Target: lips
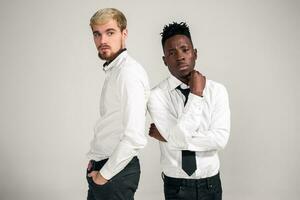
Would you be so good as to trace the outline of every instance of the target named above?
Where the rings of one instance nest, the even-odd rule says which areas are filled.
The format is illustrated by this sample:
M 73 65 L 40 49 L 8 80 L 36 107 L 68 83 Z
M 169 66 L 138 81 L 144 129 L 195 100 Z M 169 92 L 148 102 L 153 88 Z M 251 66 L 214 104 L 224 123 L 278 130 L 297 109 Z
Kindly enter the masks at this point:
M 109 49 L 109 47 L 104 47 L 99 49 L 101 50 L 99 51 L 104 51 Z
M 110 47 L 105 45 L 106 46 L 101 46 L 98 48 L 100 51 L 104 51 L 110 49 Z
M 184 63 L 180 64 L 177 65 L 179 70 L 184 70 L 188 68 L 190 66 L 188 64 Z

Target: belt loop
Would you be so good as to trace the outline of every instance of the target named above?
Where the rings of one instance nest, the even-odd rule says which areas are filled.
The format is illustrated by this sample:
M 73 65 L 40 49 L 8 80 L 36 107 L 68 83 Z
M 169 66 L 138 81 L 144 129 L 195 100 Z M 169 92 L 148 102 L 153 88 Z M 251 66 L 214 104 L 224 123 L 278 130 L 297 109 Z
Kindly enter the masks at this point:
M 207 189 L 210 189 L 210 186 L 209 188 L 210 183 L 209 178 L 206 178 L 206 181 Z
M 212 187 L 212 182 L 211 177 L 209 177 L 205 180 L 207 180 L 207 187 L 209 190 L 212 189 L 213 185 Z
M 195 184 L 196 188 L 200 188 L 200 182 L 198 178 L 196 181 L 195 179 Z
M 188 180 L 184 179 L 182 179 L 180 185 L 183 186 L 188 186 L 189 182 L 188 184 Z

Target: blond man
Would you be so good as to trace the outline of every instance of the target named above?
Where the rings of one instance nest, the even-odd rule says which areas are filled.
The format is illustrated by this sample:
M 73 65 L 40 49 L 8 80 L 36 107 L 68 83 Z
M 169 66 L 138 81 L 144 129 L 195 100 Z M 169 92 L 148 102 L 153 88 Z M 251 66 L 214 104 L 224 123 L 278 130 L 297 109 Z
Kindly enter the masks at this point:
M 100 98 L 100 117 L 95 126 L 94 132 L 94 137 L 91 142 L 91 148 L 87 155 L 90 160 L 87 169 L 87 179 L 89 187 L 87 200 L 129 200 L 134 199 L 134 195 L 139 183 L 140 173 L 140 165 L 137 157 L 139 150 L 145 146 L 147 141 L 144 133 L 145 123 L 146 105 L 149 92 L 149 86 L 147 74 L 141 65 L 130 56 L 125 46 L 125 42 L 128 34 L 126 18 L 122 12 L 113 8 L 106 8 L 96 12 L 90 20 L 90 25 L 93 34 L 94 42 L 98 51 L 98 57 L 106 62 L 102 65 L 105 73 L 105 79 Z

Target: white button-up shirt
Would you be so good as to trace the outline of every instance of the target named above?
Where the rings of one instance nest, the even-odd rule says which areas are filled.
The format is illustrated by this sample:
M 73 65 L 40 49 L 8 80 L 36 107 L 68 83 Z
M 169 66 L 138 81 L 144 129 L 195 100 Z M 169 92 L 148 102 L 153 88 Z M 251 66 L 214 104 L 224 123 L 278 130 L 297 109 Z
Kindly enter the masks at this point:
M 170 77 L 162 82 L 151 90 L 151 94 L 148 103 L 148 110 L 157 128 L 161 134 L 168 142 L 160 142 L 161 156 L 161 164 L 165 175 L 177 178 L 191 178 L 196 179 L 209 177 L 217 174 L 220 166 L 219 159 L 217 151 L 225 147 L 229 137 L 230 127 L 230 112 L 227 92 L 224 86 L 211 80 L 206 80 L 206 84 L 202 97 L 190 93 L 186 105 L 184 106 L 185 97 L 176 87 L 180 85 L 185 88 L 189 87 L 171 75 Z M 182 164 L 181 151 L 184 150 L 196 151 L 196 158 L 197 170 L 192 176 L 188 176 L 181 168 Z
M 98 161 L 108 158 L 108 160 L 102 168 L 100 172 L 105 179 L 110 179 L 124 168 L 130 161 L 133 157 L 137 155 L 139 150 L 145 146 L 147 142 L 145 134 L 145 130 L 146 106 L 150 91 L 147 74 L 141 65 L 128 55 L 127 51 L 123 51 L 122 53 L 104 68 L 106 76 L 101 94 L 100 103 L 100 118 L 97 122 L 94 129 L 94 137 L 91 143 L 91 148 L 87 155 L 89 159 Z

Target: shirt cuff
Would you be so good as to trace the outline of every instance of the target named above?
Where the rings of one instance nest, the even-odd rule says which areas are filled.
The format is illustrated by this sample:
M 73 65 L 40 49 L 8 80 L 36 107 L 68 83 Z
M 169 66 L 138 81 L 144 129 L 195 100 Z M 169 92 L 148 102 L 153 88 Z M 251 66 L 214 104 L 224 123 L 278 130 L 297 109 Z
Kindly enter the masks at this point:
M 190 111 L 190 106 L 192 110 L 193 109 L 201 110 L 202 106 L 201 106 L 203 102 L 204 98 L 204 97 L 199 96 L 192 93 L 190 93 L 188 99 L 186 107 L 189 108 L 188 111 L 189 109 Z
M 107 180 L 110 180 L 113 176 L 111 172 L 107 169 L 106 170 L 106 165 L 104 165 L 100 171 L 99 170 L 100 174 Z

